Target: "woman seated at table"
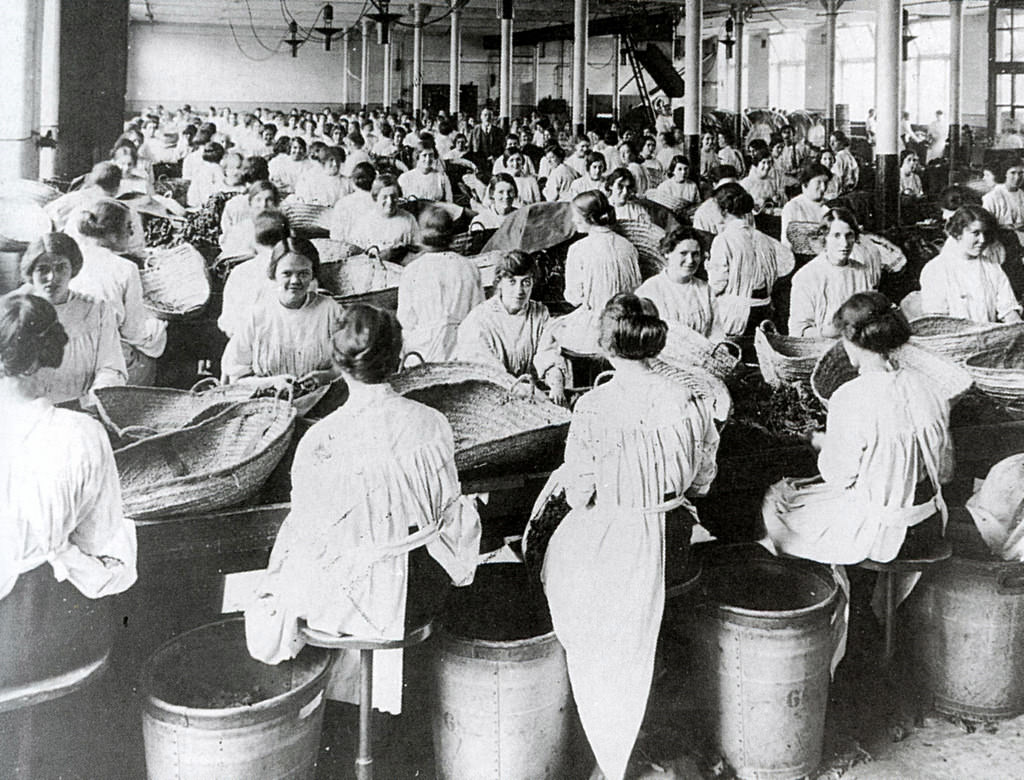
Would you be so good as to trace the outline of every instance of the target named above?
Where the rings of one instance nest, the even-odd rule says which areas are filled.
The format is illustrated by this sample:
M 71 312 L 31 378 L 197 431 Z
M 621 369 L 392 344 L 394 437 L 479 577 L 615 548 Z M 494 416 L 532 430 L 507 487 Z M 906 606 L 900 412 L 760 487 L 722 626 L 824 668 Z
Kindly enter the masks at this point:
M 267 295 L 274 292 L 273 280 L 268 275 L 272 251 L 275 246 L 289 237 L 289 224 L 286 216 L 278 210 L 268 210 L 258 213 L 253 220 L 255 236 L 255 251 L 254 256 L 233 266 L 224 285 L 221 313 L 217 321 L 218 328 L 229 338 L 241 329 L 249 315 Z
M 256 250 L 255 229 L 255 216 L 263 211 L 280 208 L 280 195 L 276 186 L 269 181 L 263 180 L 252 183 L 249 187 L 244 198 L 240 196 L 229 201 L 222 216 L 220 244 L 223 256 L 230 257 L 253 254 Z M 229 217 L 229 207 L 236 203 L 244 203 L 245 209 L 233 208 Z
M 922 198 L 924 194 L 922 183 L 918 174 L 919 160 L 918 155 L 912 150 L 904 149 L 900 158 L 900 192 L 901 196 L 912 198 Z
M 570 200 L 585 192 L 596 191 L 605 192 L 604 176 L 607 169 L 607 162 L 605 156 L 599 152 L 591 152 L 586 155 L 584 173 L 570 184 L 566 196 Z
M 695 183 L 688 178 L 689 166 L 688 158 L 682 155 L 676 155 L 671 158 L 667 178 L 658 185 L 656 189 L 658 193 L 665 194 L 687 205 L 697 204 L 700 198 L 699 189 Z
M 834 315 L 833 326 L 859 376 L 837 389 L 830 399 L 825 433 L 817 433 L 811 441 L 819 451 L 820 482 L 784 479 L 769 489 L 762 506 L 766 532 L 764 546 L 783 554 L 834 564 L 854 564 L 866 559 L 885 563 L 896 557 L 910 529 L 946 511 L 940 487 L 953 473 L 953 444 L 949 429 L 950 399 L 939 394 L 926 375 L 901 367 L 891 353 L 910 339 L 910 327 L 902 313 L 878 292 L 864 292 L 853 295 Z
M 310 167 L 296 183 L 294 198 L 300 202 L 319 205 L 334 206 L 340 198 L 352 192 L 352 186 L 348 178 L 341 175 L 341 170 L 346 158 L 344 148 L 331 146 L 322 151 L 319 163 Z
M 150 385 L 155 378 L 156 360 L 163 354 L 167 340 L 167 322 L 158 319 L 147 310 L 143 302 L 141 278 L 137 265 L 116 253 L 131 239 L 131 214 L 129 208 L 115 199 L 98 199 L 82 210 L 78 219 L 77 238 L 83 258 L 81 270 L 70 281 L 71 290 L 108 303 L 112 308 L 119 332 L 129 385 Z
M 455 359 L 497 364 L 510 374 L 517 377 L 531 372 L 541 335 L 549 320 L 549 312 L 544 304 L 530 300 L 539 271 L 536 261 L 531 255 L 516 249 L 503 254 L 495 265 L 495 288 L 494 295 L 471 310 L 458 328 Z
M 428 250 L 405 267 L 399 285 L 397 315 L 405 334 L 405 348 L 407 352 L 416 352 L 427 362 L 451 361 L 456 345 L 458 327 L 473 308 L 484 300 L 480 272 L 475 263 L 450 249 L 454 228 L 452 216 L 440 206 L 428 206 L 420 215 L 420 241 Z
M 828 211 L 824 216 L 825 250 L 795 273 L 792 280 L 788 329 L 790 336 L 814 338 L 836 338 L 839 334 L 833 329 L 833 317 L 840 306 L 855 293 L 874 290 L 880 281 L 883 269 L 880 256 L 873 246 L 860 241 L 861 231 L 854 215 L 848 209 L 836 208 Z
M 648 279 L 636 289 L 636 295 L 651 300 L 657 307 L 662 319 L 671 326 L 681 324 L 709 337 L 715 324 L 715 300 L 708 283 L 695 275 L 708 252 L 701 234 L 691 227 L 678 227 L 663 237 L 659 247 L 666 260 L 666 265 L 663 271 Z
M 630 220 L 651 223 L 650 214 L 636 201 L 636 180 L 632 173 L 625 167 L 615 168 L 607 177 L 606 182 L 608 200 L 615 210 L 616 221 Z
M 789 200 L 782 209 L 781 218 L 781 243 L 787 247 L 791 246 L 788 236 L 789 224 L 793 222 L 818 223 L 828 209 L 824 204 L 825 194 L 832 176 L 831 171 L 824 166 L 817 163 L 810 163 L 801 169 L 800 174 L 801 194 Z
M 512 176 L 507 173 L 498 173 L 493 176 L 487 186 L 485 207 L 471 220 L 470 229 L 496 229 L 500 227 L 508 216 L 517 210 L 516 202 L 518 198 L 518 189 L 515 181 Z
M 626 293 L 610 299 L 600 316 L 600 345 L 615 369 L 613 379 L 578 399 L 570 424 L 563 465 L 554 472 L 543 495 L 562 490 L 571 509 L 551 535 L 540 572 L 556 635 L 565 649 L 573 696 L 599 769 L 591 777 L 622 779 L 646 710 L 652 680 L 657 640 L 662 621 L 666 582 L 677 582 L 681 574 L 665 553 L 688 547 L 694 516 L 688 497 L 705 495 L 717 472 L 716 457 L 719 440 L 710 405 L 677 382 L 653 372 L 650 363 L 665 346 L 667 326 L 651 302 Z M 533 544 L 529 528 L 525 540 Z
M 769 149 L 759 148 L 751 154 L 751 165 L 747 176 L 739 182 L 742 187 L 750 193 L 754 200 L 754 210 L 759 213 L 780 208 L 786 201 L 785 191 L 779 186 L 781 182 L 770 175 L 774 162 Z
M 416 167 L 401 174 L 398 178 L 398 182 L 407 197 L 415 197 L 422 200 L 453 202 L 453 196 L 451 183 L 447 175 L 441 167 L 436 148 L 431 144 L 421 143 L 416 154 Z
M 520 149 L 513 149 L 508 157 L 506 173 L 512 177 L 516 184 L 520 205 L 527 205 L 539 202 L 543 199 L 538 182 L 537 177 L 526 170 L 526 156 Z
M 348 402 L 312 427 L 299 442 L 292 468 L 292 509 L 278 532 L 267 571 L 245 611 L 247 644 L 252 656 L 272 665 L 296 656 L 304 644 L 299 632 L 299 621 L 327 634 L 396 639 L 440 610 L 449 584 L 470 585 L 479 555 L 480 523 L 472 504 L 461 499 L 452 429 L 442 413 L 395 393 L 385 379 L 398 368 L 402 345 L 402 332 L 393 314 L 358 303 L 345 309 L 332 342 L 333 363 L 349 388 Z M 399 714 L 402 700 L 402 653 L 375 653 L 373 703 L 378 709 Z M 331 700 L 358 702 L 358 652 L 339 651 L 326 692 Z
M 772 289 L 778 279 L 792 272 L 796 263 L 792 251 L 779 242 L 755 229 L 750 222 L 754 204 L 752 196 L 737 183 L 729 183 L 717 188 L 715 196 L 718 205 L 725 217 L 725 228 L 713 239 L 707 266 L 708 281 L 712 291 L 716 296 L 717 314 L 721 319 L 722 329 L 727 337 L 751 335 L 758 324 L 770 315 Z
M 39 395 L 54 403 L 77 402 L 83 408 L 93 407 L 95 403 L 94 391 L 99 388 L 124 385 L 127 380 L 127 371 L 122 353 L 115 314 L 111 306 L 105 302 L 71 290 L 68 284 L 82 270 L 83 258 L 77 243 L 64 233 L 47 233 L 30 243 L 21 258 L 20 270 L 24 285 L 20 291 L 39 296 L 52 305 L 68 338 L 60 365 L 56 367 L 41 367 L 33 376 L 33 383 Z
M 403 190 L 394 176 L 383 174 L 374 179 L 370 191 L 375 207 L 364 212 L 361 218 L 345 222 L 347 231 L 340 236 L 345 240 L 365 250 L 374 247 L 383 252 L 399 247 L 417 244 L 419 233 L 419 227 L 415 217 L 399 207 L 398 202 L 403 197 Z
M 228 381 L 283 388 L 291 384 L 301 385 L 303 389 L 324 387 L 337 377 L 331 362 L 331 338 L 338 329 L 343 307 L 331 298 L 313 291 L 313 285 L 319 266 L 319 255 L 312 243 L 304 239 L 286 239 L 273 246 L 267 271 L 274 294 L 265 296 L 251 309 L 239 330 L 233 333 L 222 358 L 222 371 Z
M 946 231 L 949 237 L 941 252 L 923 267 L 920 278 L 922 307 L 925 313 L 938 314 L 980 322 L 1020 322 L 1021 308 L 1013 293 L 1009 280 L 999 261 L 1001 253 L 986 251 L 996 244 L 997 225 L 994 217 L 986 209 L 973 205 L 967 205 L 959 208 L 947 222 Z
M 152 194 L 153 189 L 151 174 L 140 163 L 137 147 L 130 140 L 122 139 L 114 146 L 111 156 L 111 161 L 121 169 L 122 175 L 116 195 L 118 196 L 130 193 Z
M 18 292 L 0 298 L 0 427 L 5 445 L 0 448 L 0 502 L 4 508 L 0 554 L 0 600 L 15 588 L 19 577 L 30 577 L 32 571 L 45 566 L 47 575 L 67 581 L 87 598 L 100 598 L 125 591 L 136 581 L 136 542 L 134 522 L 124 517 L 117 469 L 107 434 L 100 424 L 85 414 L 54 408 L 51 402 L 39 394 L 35 373 L 61 367 L 68 338 L 53 307 L 41 297 Z

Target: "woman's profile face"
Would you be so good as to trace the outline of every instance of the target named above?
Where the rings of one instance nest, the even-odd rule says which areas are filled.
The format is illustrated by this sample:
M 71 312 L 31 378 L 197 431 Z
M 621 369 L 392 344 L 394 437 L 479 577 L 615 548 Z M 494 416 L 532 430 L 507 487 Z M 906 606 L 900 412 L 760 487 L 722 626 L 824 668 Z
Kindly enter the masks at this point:
M 329 157 L 325 161 L 324 165 L 325 171 L 328 176 L 335 177 L 339 175 L 341 167 L 341 164 L 339 160 L 333 157 Z
M 494 211 L 501 216 L 510 213 L 514 208 L 514 203 L 516 196 L 515 190 L 511 184 L 499 181 L 494 187 L 492 195 L 492 200 Z
M 387 217 L 394 216 L 397 210 L 397 204 L 399 197 L 399 191 L 397 187 L 391 186 L 385 186 L 380 189 L 375 199 L 379 209 L 382 214 Z
M 274 280 L 280 303 L 289 308 L 299 308 L 305 302 L 307 294 L 313 280 L 313 264 L 309 259 L 303 256 L 291 253 L 279 259 L 275 272 Z
M 961 251 L 966 257 L 973 258 L 979 257 L 987 244 L 987 242 L 984 232 L 984 227 L 981 221 L 975 220 L 970 223 L 964 228 L 959 237 L 955 237 L 956 244 Z
M 511 314 L 517 314 L 524 310 L 529 302 L 534 285 L 534 279 L 532 275 L 528 275 L 502 277 L 496 284 L 499 299 L 507 312 Z
M 702 257 L 699 243 L 694 239 L 688 239 L 678 242 L 671 252 L 666 256 L 667 263 L 666 270 L 670 280 L 678 284 L 686 282 L 693 278 L 700 264 Z
M 827 230 L 825 236 L 825 247 L 828 260 L 834 265 L 845 265 L 849 259 L 856 241 L 856 233 L 851 225 L 840 219 L 836 219 L 827 225 Z
M 649 159 L 654 157 L 656 152 L 656 145 L 654 141 L 650 140 L 644 143 L 642 151 L 643 156 Z
M 70 260 L 60 255 L 44 254 L 33 265 L 30 282 L 33 289 L 33 293 L 44 298 L 52 304 L 58 305 L 66 302 L 69 295 L 69 284 L 72 277 L 72 265 Z

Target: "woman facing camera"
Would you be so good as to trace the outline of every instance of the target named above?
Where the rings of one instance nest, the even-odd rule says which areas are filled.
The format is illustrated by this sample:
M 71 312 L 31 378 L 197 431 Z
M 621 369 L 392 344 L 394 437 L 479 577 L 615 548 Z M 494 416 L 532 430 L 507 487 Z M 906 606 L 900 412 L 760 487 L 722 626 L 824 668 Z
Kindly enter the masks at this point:
M 100 424 L 86 415 L 53 407 L 49 400 L 39 395 L 34 374 L 61 367 L 68 339 L 52 305 L 38 296 L 13 292 L 0 299 L 0 421 L 4 444 L 0 449 L 0 500 L 4 508 L 0 529 L 0 599 L 8 595 L 21 577 L 48 563 L 56 580 L 66 580 L 88 598 L 98 598 L 126 591 L 136 580 L 136 541 L 134 523 L 123 515 L 118 474 L 108 437 Z
M 566 442 L 564 463 L 552 476 L 542 497 L 562 489 L 571 509 L 550 537 L 541 575 L 556 635 L 565 649 L 570 680 L 583 727 L 604 778 L 622 779 L 647 706 L 664 603 L 666 575 L 672 580 L 679 572 L 665 572 L 666 536 L 677 530 L 687 545 L 692 521 L 687 496 L 705 494 L 716 474 L 717 433 L 709 405 L 681 385 L 652 371 L 651 362 L 664 346 L 668 327 L 650 301 L 621 293 L 610 300 L 600 316 L 600 342 L 615 370 L 613 378 L 580 398 L 575 407 Z
M 806 485 L 806 480 L 783 480 L 770 488 L 762 506 L 767 535 L 764 544 L 777 552 L 827 563 L 852 564 L 867 559 L 885 563 L 897 556 L 909 529 L 946 510 L 940 486 L 953 475 L 953 448 L 949 428 L 950 403 L 924 375 L 902 367 L 891 354 L 910 339 L 910 327 L 902 313 L 878 292 L 860 292 L 849 298 L 834 315 L 833 323 L 851 363 L 860 376 L 837 389 L 830 399 L 825 433 L 811 440 L 820 453 L 817 461 L 822 481 Z
M 449 581 L 461 586 L 472 583 L 479 551 L 480 523 L 471 505 L 464 504 L 455 465 L 453 432 L 443 414 L 395 393 L 385 379 L 398 368 L 402 344 L 401 327 L 391 314 L 359 303 L 345 309 L 332 343 L 333 361 L 350 390 L 347 402 L 309 430 L 298 445 L 292 470 L 292 507 L 277 536 L 266 573 L 245 615 L 249 653 L 262 661 L 275 664 L 295 656 L 303 646 L 298 623 L 303 619 L 310 628 L 328 633 L 399 639 L 410 626 L 432 615 L 442 603 Z M 401 653 L 381 653 L 375 659 L 373 701 L 377 708 L 397 714 L 401 710 L 402 666 Z M 358 703 L 358 652 L 342 651 L 335 664 L 328 687 L 328 698 Z
M 679 323 L 709 337 L 715 323 L 715 309 L 714 298 L 707 283 L 695 275 L 708 253 L 701 234 L 693 228 L 678 227 L 663 237 L 659 247 L 666 260 L 665 270 L 648 279 L 636 289 L 636 294 L 652 301 L 657 307 L 662 317 L 670 326 Z
M 124 385 L 128 378 L 113 309 L 106 303 L 70 289 L 70 281 L 82 270 L 83 258 L 76 242 L 64 233 L 47 233 L 29 244 L 21 259 L 21 273 L 25 284 L 21 291 L 39 296 L 52 305 L 68 338 L 60 365 L 56 367 L 41 367 L 32 375 L 38 394 L 53 403 L 77 402 L 83 407 L 95 406 L 94 390 L 104 387 Z

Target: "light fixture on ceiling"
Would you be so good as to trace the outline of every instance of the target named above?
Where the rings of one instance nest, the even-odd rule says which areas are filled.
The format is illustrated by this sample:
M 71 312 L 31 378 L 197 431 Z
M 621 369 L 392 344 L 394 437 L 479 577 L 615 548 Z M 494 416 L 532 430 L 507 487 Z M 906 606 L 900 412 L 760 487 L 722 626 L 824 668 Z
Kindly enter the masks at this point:
M 314 30 L 324 36 L 324 45 L 325 51 L 331 51 L 331 41 L 334 36 L 342 34 L 344 30 L 333 27 L 333 9 L 332 5 L 328 3 L 323 7 L 322 12 L 324 22 L 323 26 L 314 28 Z
M 298 49 L 306 40 L 298 38 L 298 26 L 296 21 L 293 18 L 289 23 L 289 38 L 286 38 L 284 42 L 291 46 L 291 57 L 296 58 Z
M 402 15 L 390 13 L 390 0 L 373 0 L 373 3 L 378 12 L 371 14 L 367 14 L 367 17 L 377 22 L 378 42 L 379 45 L 385 45 L 390 43 L 390 32 L 391 24 L 402 18 Z
M 719 42 L 725 47 L 726 55 L 726 59 L 732 59 L 733 49 L 736 42 L 733 37 L 734 29 L 734 23 L 732 15 L 725 20 L 725 37 Z

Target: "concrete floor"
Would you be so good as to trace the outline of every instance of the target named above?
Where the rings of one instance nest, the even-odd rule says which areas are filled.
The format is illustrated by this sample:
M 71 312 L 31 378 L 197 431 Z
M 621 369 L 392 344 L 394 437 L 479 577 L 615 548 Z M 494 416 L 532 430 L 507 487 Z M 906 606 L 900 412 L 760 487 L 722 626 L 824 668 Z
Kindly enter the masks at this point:
M 879 664 L 881 631 L 856 595 L 868 588 L 863 579 L 855 578 L 850 650 L 830 688 L 823 761 L 813 778 L 860 780 L 962 780 L 967 777 L 997 780 L 1024 778 L 1024 716 L 991 724 L 952 722 L 930 710 L 903 658 L 888 674 Z M 116 668 L 80 694 L 37 707 L 28 718 L 24 712 L 0 717 L 0 777 L 48 780 L 134 780 L 145 777 L 139 700 L 133 685 L 134 671 Z M 700 712 L 692 708 L 694 680 L 686 674 L 686 643 L 666 630 L 659 654 L 659 671 L 631 777 L 730 778 L 731 772 L 710 749 L 702 748 Z M 400 717 L 377 715 L 376 776 L 387 780 L 435 778 L 428 706 L 430 643 L 407 652 L 406 713 Z M 325 714 L 316 779 L 351 778 L 357 726 L 356 707 L 332 704 Z M 564 780 L 588 777 L 590 764 L 582 741 L 573 751 L 574 772 Z

